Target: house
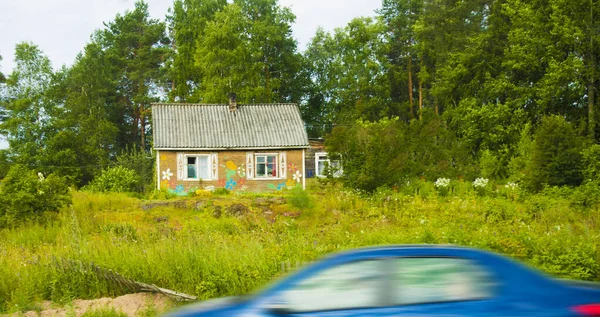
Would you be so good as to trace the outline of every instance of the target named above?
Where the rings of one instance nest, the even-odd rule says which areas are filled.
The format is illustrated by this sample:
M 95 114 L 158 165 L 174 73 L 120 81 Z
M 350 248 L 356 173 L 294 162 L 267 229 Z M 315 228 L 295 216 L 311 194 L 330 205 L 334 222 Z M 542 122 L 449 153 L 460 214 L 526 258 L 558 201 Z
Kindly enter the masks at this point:
M 261 191 L 289 189 L 298 186 L 305 188 L 305 157 L 309 142 L 298 107 L 294 104 L 238 104 L 233 100 L 228 104 L 172 104 L 158 103 L 152 105 L 154 146 L 157 156 L 156 164 L 158 188 L 165 188 L 180 195 L 184 195 L 193 190 L 200 189 L 226 188 L 233 191 Z
M 339 160 L 334 160 L 330 159 L 325 149 L 324 140 L 320 138 L 311 138 L 309 141 L 309 148 L 306 152 L 305 162 L 306 170 L 305 174 L 307 178 L 320 177 L 327 177 L 326 169 L 330 168 L 334 177 L 340 177 L 342 174 L 342 168 Z

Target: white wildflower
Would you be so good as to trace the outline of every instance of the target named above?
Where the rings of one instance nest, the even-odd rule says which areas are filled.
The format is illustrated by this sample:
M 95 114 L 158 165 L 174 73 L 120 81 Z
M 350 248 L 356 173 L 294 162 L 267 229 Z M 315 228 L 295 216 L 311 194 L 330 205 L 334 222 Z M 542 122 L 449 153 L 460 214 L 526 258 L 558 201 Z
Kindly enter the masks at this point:
M 483 178 L 477 178 L 473 183 L 473 185 L 474 187 L 483 188 L 487 186 L 489 181 L 489 179 Z
M 511 190 L 517 190 L 519 187 L 517 183 L 509 182 L 504 186 L 507 188 Z
M 439 178 L 435 181 L 434 186 L 437 187 L 441 187 L 445 188 L 449 186 L 450 182 L 450 179 L 446 178 Z

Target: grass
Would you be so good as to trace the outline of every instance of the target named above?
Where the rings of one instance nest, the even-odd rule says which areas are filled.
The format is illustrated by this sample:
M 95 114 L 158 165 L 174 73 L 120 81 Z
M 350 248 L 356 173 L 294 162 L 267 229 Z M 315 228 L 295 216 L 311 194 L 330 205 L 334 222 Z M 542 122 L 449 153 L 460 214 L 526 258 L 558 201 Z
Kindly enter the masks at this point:
M 282 262 L 309 262 L 331 252 L 368 245 L 417 243 L 448 243 L 478 247 L 499 252 L 518 259 L 556 276 L 600 281 L 600 235 L 598 206 L 580 208 L 569 194 L 557 195 L 549 192 L 536 195 L 502 191 L 481 197 L 465 184 L 457 183 L 446 193 L 437 192 L 431 182 L 416 182 L 411 187 L 395 190 L 382 190 L 370 195 L 331 186 L 322 187 L 315 183 L 310 191 L 269 194 L 235 194 L 184 199 L 202 201 L 198 208 L 163 205 L 147 210 L 140 208 L 147 202 L 121 194 L 96 194 L 75 192 L 72 206 L 43 222 L 0 231 L 0 312 L 10 312 L 36 309 L 35 303 L 43 299 L 66 304 L 75 298 L 86 299 L 121 295 L 120 291 L 92 274 L 64 270 L 53 264 L 58 257 L 98 264 L 135 280 L 194 295 L 202 299 L 246 293 L 279 276 Z M 227 216 L 227 208 L 236 202 L 249 207 L 249 212 L 239 217 Z M 224 211 L 218 219 L 214 212 L 217 208 Z

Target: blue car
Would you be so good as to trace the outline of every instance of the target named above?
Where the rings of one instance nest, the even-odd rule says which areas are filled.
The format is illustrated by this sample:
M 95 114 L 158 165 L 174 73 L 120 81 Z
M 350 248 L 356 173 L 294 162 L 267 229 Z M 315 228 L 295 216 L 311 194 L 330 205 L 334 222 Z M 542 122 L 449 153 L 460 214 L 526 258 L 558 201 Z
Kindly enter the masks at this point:
M 296 272 L 254 295 L 210 300 L 191 305 L 170 314 L 169 316 L 415 316 L 551 316 L 555 317 L 580 316 L 600 316 L 600 284 L 557 280 L 546 276 L 504 257 L 485 251 L 454 246 L 422 246 L 415 245 L 364 248 L 336 254 Z

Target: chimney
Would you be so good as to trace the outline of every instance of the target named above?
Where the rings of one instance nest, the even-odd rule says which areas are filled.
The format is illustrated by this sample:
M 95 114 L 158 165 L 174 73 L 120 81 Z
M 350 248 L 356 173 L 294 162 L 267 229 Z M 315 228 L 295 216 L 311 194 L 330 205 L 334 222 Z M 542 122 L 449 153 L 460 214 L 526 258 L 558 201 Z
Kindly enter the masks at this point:
M 236 94 L 232 92 L 233 93 L 229 93 L 229 111 L 231 112 L 235 112 L 237 109 L 237 105 Z

